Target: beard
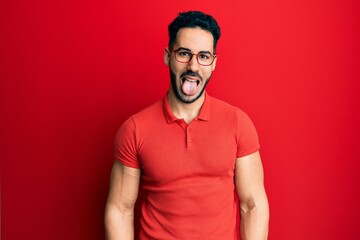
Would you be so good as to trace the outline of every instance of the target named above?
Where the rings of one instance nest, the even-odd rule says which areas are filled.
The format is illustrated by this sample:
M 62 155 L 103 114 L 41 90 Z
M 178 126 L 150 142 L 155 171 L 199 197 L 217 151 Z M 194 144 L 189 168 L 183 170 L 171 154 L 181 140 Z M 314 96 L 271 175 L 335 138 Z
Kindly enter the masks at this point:
M 172 89 L 177 99 L 184 103 L 189 104 L 194 102 L 200 98 L 205 90 L 206 87 L 210 79 L 211 75 L 205 80 L 205 84 L 204 85 L 200 91 L 196 96 L 191 96 L 194 98 L 187 98 L 187 94 L 186 96 L 182 91 L 181 87 L 178 87 L 176 83 L 177 83 L 177 79 L 175 74 L 169 66 L 171 82 Z M 180 78 L 182 78 L 187 75 L 190 76 L 195 76 L 201 79 L 203 79 L 197 73 L 190 71 L 186 71 L 180 75 Z

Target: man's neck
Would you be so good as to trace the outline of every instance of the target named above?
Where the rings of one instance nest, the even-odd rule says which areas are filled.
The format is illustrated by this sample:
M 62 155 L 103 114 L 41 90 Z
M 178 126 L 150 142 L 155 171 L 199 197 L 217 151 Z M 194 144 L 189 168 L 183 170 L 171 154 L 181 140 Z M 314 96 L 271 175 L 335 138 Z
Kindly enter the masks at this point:
M 205 91 L 195 102 L 191 103 L 185 103 L 179 100 L 171 90 L 170 90 L 168 94 L 168 99 L 171 110 L 174 115 L 179 119 L 184 119 L 185 122 L 189 124 L 191 121 L 199 115 L 200 111 L 205 99 Z

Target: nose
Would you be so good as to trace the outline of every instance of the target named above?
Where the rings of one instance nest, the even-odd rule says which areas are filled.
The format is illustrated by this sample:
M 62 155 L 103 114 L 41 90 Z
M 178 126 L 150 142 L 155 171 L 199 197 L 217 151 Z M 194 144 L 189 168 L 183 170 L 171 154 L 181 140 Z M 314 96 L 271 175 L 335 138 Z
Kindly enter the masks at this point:
M 192 55 L 192 57 L 190 61 L 189 63 L 188 61 L 188 64 L 187 69 L 193 71 L 193 72 L 197 72 L 199 67 L 199 64 L 197 60 L 197 55 Z

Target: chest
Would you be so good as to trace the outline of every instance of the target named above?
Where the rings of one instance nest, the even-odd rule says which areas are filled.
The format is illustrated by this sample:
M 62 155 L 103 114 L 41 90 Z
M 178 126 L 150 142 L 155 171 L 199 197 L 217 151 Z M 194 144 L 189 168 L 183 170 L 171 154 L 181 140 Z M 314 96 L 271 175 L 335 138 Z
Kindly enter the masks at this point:
M 179 123 L 175 123 L 164 126 L 155 126 L 145 130 L 146 132 L 140 140 L 139 155 L 142 171 L 142 176 L 145 181 L 155 184 L 164 184 L 181 179 L 186 179 L 195 177 L 217 177 L 221 178 L 226 177 L 233 177 L 234 166 L 236 154 L 237 145 L 233 127 L 224 125 L 214 124 L 200 121 L 189 125 Z

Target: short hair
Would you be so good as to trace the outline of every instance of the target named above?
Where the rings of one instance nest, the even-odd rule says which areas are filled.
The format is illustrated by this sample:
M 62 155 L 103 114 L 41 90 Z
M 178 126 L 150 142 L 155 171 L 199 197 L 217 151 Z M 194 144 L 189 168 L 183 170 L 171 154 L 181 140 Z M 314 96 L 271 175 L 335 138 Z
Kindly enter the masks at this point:
M 194 28 L 198 27 L 204 30 L 208 31 L 212 34 L 214 42 L 213 47 L 215 51 L 216 46 L 221 34 L 220 32 L 220 28 L 215 19 L 211 16 L 199 11 L 189 11 L 187 12 L 180 12 L 176 18 L 172 21 L 168 27 L 169 39 L 169 47 L 172 47 L 175 42 L 178 32 L 182 28 Z

